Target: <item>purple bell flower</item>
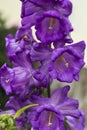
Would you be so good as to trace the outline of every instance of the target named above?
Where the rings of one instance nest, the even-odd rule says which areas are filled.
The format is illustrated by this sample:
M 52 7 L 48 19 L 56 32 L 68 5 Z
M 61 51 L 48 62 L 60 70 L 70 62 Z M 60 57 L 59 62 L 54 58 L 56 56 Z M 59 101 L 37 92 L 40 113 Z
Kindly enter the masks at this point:
M 47 99 L 35 96 L 32 97 L 32 101 L 35 103 L 37 103 L 37 101 L 40 106 L 37 107 L 35 116 L 33 120 L 32 119 L 32 124 L 33 130 L 61 130 L 59 129 L 64 130 L 68 130 L 69 128 L 67 127 L 73 128 L 72 126 L 69 122 L 67 118 L 68 116 L 72 119 L 77 120 L 75 119 L 79 120 L 79 122 L 79 123 L 82 127 L 84 122 L 80 122 L 82 121 L 79 119 L 81 114 L 80 110 L 78 110 L 78 101 L 67 97 L 67 94 L 70 88 L 71 87 L 67 86 L 59 88 L 54 91 L 53 92 L 50 98 Z M 67 126 L 64 124 L 66 121 L 69 126 Z M 73 130 L 75 129 L 71 129 Z M 82 128 L 81 130 L 83 130 Z
M 56 11 L 53 10 L 45 12 L 44 13 L 42 17 L 38 17 L 37 20 L 35 28 L 36 26 L 36 34 L 38 39 L 45 43 L 49 43 L 57 41 L 63 39 L 67 36 L 69 35 L 69 34 L 73 29 L 71 25 L 71 24 L 66 17 L 62 17 L 60 13 Z
M 59 81 L 66 82 L 71 82 L 74 80 L 72 79 L 78 80 L 79 76 L 79 73 L 84 64 L 83 57 L 84 59 L 84 53 L 85 45 L 84 41 L 80 41 L 82 42 L 79 42 L 75 44 L 62 47 L 55 49 L 47 49 L 47 48 L 42 45 L 44 44 L 37 44 L 39 45 L 35 48 L 34 46 L 33 49 L 31 51 L 31 59 L 34 61 L 39 61 L 41 62 L 40 71 L 44 76 L 45 80 L 47 76 L 47 80 L 52 79 L 50 80 L 54 79 L 58 79 Z M 43 54 L 44 52 L 44 56 Z M 41 47 L 42 46 L 44 47 Z
M 25 87 L 25 84 L 28 82 L 29 76 L 28 70 L 27 72 L 23 67 L 16 67 L 12 69 L 10 68 L 5 64 L 1 67 L 0 73 L 1 75 L 0 81 L 1 79 L 0 83 L 1 81 L 2 86 L 4 89 L 7 95 L 14 93 L 19 94 L 17 93 L 21 93 Z
M 43 0 L 45 1 L 41 0 L 22 0 L 22 11 L 21 16 L 22 18 L 33 14 L 34 14 L 36 11 L 38 16 L 39 13 L 37 12 L 41 12 L 49 10 L 54 10 L 52 9 L 57 10 L 62 14 L 66 16 L 69 16 L 71 14 L 72 10 L 72 3 L 68 0 L 64 0 L 60 1 L 62 0 L 56 0 L 58 1 L 54 0 L 49 1 L 51 0 Z
M 71 88 L 69 86 L 65 86 L 60 88 L 58 88 L 51 93 L 50 86 L 54 78 L 62 82 L 71 82 L 79 79 L 79 73 L 84 64 L 84 56 L 85 42 L 81 41 L 75 44 L 70 45 L 66 45 L 66 43 L 72 43 L 73 41 L 70 35 L 70 33 L 74 30 L 69 20 L 69 17 L 72 12 L 72 3 L 68 0 L 19 0 L 22 2 L 21 17 L 22 18 L 21 22 L 22 26 L 17 31 L 14 38 L 10 33 L 6 38 L 6 54 L 8 58 L 12 64 L 12 67 L 8 67 L 6 63 L 0 68 L 0 82 L 7 95 L 11 95 L 5 106 L 9 110 L 4 112 L 0 109 L 0 114 L 8 114 L 12 115 L 13 120 L 15 120 L 18 130 L 31 130 L 31 128 L 34 130 L 84 130 L 84 126 L 85 118 L 83 111 L 78 109 L 79 105 L 78 100 L 73 99 L 68 97 L 68 92 Z M 35 27 L 36 31 L 36 38 L 40 41 L 39 43 L 34 40 L 32 33 L 32 27 Z M 8 118 L 5 119 L 8 120 Z M 9 120 L 8 123 L 9 125 Z
M 38 0 L 40 1 L 34 0 L 23 0 L 22 3 L 22 11 L 21 15 L 22 19 L 22 25 L 28 27 L 32 27 L 30 26 L 36 25 L 37 21 L 36 23 L 36 20 L 38 16 L 42 16 L 43 15 L 45 11 L 49 11 L 53 10 L 54 11 L 58 11 L 61 15 L 62 16 L 67 17 L 71 14 L 72 10 L 72 3 L 68 0 L 61 1 L 57 1 L 51 0 L 53 1 L 45 0 L 47 1 L 43 0 L 45 1 L 41 0 L 42 1 Z
M 26 52 L 28 51 L 22 51 L 24 52 L 19 52 L 14 55 L 11 54 L 10 58 L 13 64 L 13 68 L 10 68 L 5 64 L 1 67 L 0 72 L 0 77 L 1 83 L 3 87 L 6 92 L 7 96 L 9 94 L 15 93 L 17 94 L 21 92 L 26 87 L 37 86 L 41 86 L 42 83 L 43 85 L 42 80 L 43 76 L 42 75 L 37 69 L 37 72 L 32 64 L 30 57 L 30 55 Z M 38 81 L 37 79 L 38 76 Z M 9 51 L 8 53 L 10 53 Z
M 83 62 L 84 57 L 84 53 L 83 53 L 85 48 L 85 44 L 84 41 L 81 41 L 81 42 L 71 45 L 63 47 L 64 48 L 59 48 L 53 51 L 52 58 L 51 56 L 51 61 L 49 67 L 49 72 L 51 77 L 55 79 L 56 77 L 59 81 L 66 82 L 71 82 L 74 80 L 72 79 L 77 80 L 79 79 L 79 73 L 84 64 L 84 60 Z
M 40 7 L 45 9 L 46 10 L 50 10 L 54 9 L 60 11 L 60 13 L 66 16 L 69 16 L 71 14 L 72 10 L 72 3 L 68 0 L 50 0 L 52 1 L 48 0 L 43 0 L 45 1 L 41 0 L 27 0 L 37 5 L 37 6 L 41 6 Z

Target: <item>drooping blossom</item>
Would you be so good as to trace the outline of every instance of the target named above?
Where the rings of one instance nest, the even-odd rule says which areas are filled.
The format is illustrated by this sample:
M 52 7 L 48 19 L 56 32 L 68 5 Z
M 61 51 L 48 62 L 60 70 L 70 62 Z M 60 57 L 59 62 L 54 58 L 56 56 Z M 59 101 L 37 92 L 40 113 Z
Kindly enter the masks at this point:
M 72 79 L 77 80 L 79 79 L 79 73 L 84 64 L 83 57 L 84 59 L 84 53 L 83 53 L 85 48 L 85 44 L 84 41 L 80 41 L 82 42 L 79 42 L 75 44 L 62 47 L 60 47 L 56 49 L 51 49 L 51 50 L 46 48 L 46 50 L 44 46 L 40 44 L 35 47 L 34 46 L 32 50 L 31 51 L 31 59 L 35 61 L 39 61 L 41 62 L 40 71 L 42 73 L 43 73 L 45 78 L 48 77 L 50 77 L 52 79 L 58 79 L 59 81 L 66 82 L 71 82 L 74 80 Z M 44 56 L 43 54 L 44 52 Z M 44 47 L 41 47 L 42 46 Z
M 68 121 L 73 121 L 78 120 L 77 127 L 79 127 L 79 122 L 81 126 L 81 130 L 85 129 L 84 128 L 84 121 L 81 121 L 81 118 L 82 120 L 84 116 L 82 116 L 81 112 L 78 108 L 78 101 L 74 99 L 68 98 L 67 95 L 70 88 L 69 86 L 67 86 L 59 88 L 54 91 L 53 92 L 50 98 L 46 98 L 34 96 L 32 97 L 32 101 L 39 104 L 41 106 L 37 107 L 37 108 L 35 116 L 33 120 L 32 119 L 32 124 L 33 130 L 54 130 L 52 129 L 57 130 L 69 130 L 70 127 L 73 130 L 75 130 L 74 125 L 72 127 L 72 124 Z M 69 125 L 65 125 L 66 122 Z M 70 117 L 71 120 L 67 119 Z

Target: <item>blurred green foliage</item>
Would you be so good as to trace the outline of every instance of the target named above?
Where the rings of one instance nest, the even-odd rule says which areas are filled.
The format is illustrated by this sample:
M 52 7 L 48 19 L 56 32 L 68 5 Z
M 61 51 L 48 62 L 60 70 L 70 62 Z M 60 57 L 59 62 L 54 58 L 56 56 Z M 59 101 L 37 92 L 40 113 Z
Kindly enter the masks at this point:
M 1 29 L 6 28 L 6 19 L 4 18 L 2 13 L 0 11 L 0 29 L 3 28 Z
M 16 33 L 17 27 L 12 27 L 8 29 L 7 27 L 6 29 L 6 19 L 4 18 L 3 17 L 2 13 L 0 13 L 0 68 L 5 62 L 9 64 L 10 63 L 6 56 L 5 40 L 5 37 L 9 34 L 13 34 L 14 35 Z M 8 95 L 7 97 L 4 91 L 0 85 L 0 109 L 5 109 L 4 106 L 7 100 L 8 100 Z

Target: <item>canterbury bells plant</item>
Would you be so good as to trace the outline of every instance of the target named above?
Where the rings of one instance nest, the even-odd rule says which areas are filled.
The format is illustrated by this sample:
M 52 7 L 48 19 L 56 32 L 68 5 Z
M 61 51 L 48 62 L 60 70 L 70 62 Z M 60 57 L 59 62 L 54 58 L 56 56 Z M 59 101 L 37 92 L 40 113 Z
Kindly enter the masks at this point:
M 0 129 L 5 130 L 32 130 L 30 129 L 37 130 L 84 130 L 84 125 L 85 119 L 84 112 L 78 108 L 79 105 L 78 100 L 68 97 L 68 93 L 71 87 L 67 85 L 56 89 L 54 87 L 54 91 L 51 91 L 51 85 L 54 79 L 55 79 L 61 82 L 65 82 L 70 83 L 74 80 L 79 81 L 79 74 L 81 69 L 84 65 L 84 56 L 85 42 L 83 41 L 74 44 L 70 34 L 74 30 L 69 20 L 69 17 L 72 12 L 72 3 L 68 0 L 21 0 L 22 5 L 21 14 L 21 27 L 17 31 L 15 37 L 10 34 L 5 38 L 6 42 L 6 54 L 9 60 L 12 64 L 12 67 L 10 67 L 5 63 L 0 69 L 0 82 L 2 87 L 5 91 L 6 95 L 9 95 L 9 99 L 5 105 L 7 109 L 6 111 L 0 110 Z M 32 27 L 35 27 L 36 31 L 36 36 L 39 42 L 35 40 L 32 34 Z

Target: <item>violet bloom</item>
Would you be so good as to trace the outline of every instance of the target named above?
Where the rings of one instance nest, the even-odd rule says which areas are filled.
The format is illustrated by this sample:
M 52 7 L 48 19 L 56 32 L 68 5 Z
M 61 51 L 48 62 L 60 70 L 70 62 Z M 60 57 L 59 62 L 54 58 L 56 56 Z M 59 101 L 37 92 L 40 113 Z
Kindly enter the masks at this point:
M 10 68 L 6 65 L 8 64 L 5 64 L 1 67 L 0 72 L 0 79 L 2 86 L 4 89 L 7 95 L 10 94 L 14 93 L 18 94 L 22 92 L 24 88 L 34 86 L 40 86 L 42 84 L 41 79 L 42 81 L 42 76 L 38 70 L 36 71 L 33 66 L 30 58 L 29 51 L 30 50 L 24 49 L 23 49 L 20 51 L 18 51 L 18 49 L 16 53 L 16 47 L 18 48 L 18 45 L 13 44 L 13 46 L 9 45 L 8 48 L 7 54 L 9 58 L 12 62 L 13 66 L 13 68 Z M 37 74 L 38 79 L 38 81 L 36 77 L 36 76 Z M 11 50 L 9 49 L 12 48 Z M 13 54 L 12 52 L 13 49 Z
M 49 75 L 48 65 L 49 65 L 51 58 L 51 54 L 52 56 L 53 49 L 46 45 L 42 43 L 38 44 L 39 43 L 34 43 L 34 44 L 31 50 L 30 57 L 31 55 L 31 60 L 36 62 L 37 64 L 39 62 L 40 63 L 38 67 L 39 71 L 43 76 L 43 81 L 45 84 L 47 88 L 48 84 L 51 84 L 52 80 Z M 37 80 L 38 80 L 37 74 L 36 76 Z
M 84 53 L 85 45 L 84 41 L 80 41 L 82 42 L 79 42 L 75 44 L 62 47 L 55 49 L 51 49 L 53 50 L 48 49 L 42 45 L 38 45 L 37 48 L 33 48 L 31 51 L 31 59 L 35 61 L 39 61 L 41 62 L 40 71 L 43 75 L 44 73 L 45 80 L 48 76 L 49 78 L 47 80 L 50 78 L 51 79 L 58 79 L 59 81 L 66 82 L 71 82 L 74 80 L 72 79 L 78 80 L 79 76 L 79 73 L 84 64 L 83 57 L 84 59 Z M 42 48 L 40 47 L 43 46 Z
M 17 41 L 21 42 L 19 41 L 23 39 L 26 44 L 30 44 L 34 42 L 34 40 L 32 34 L 32 30 L 30 28 L 26 27 L 21 27 L 21 29 L 20 27 L 16 33 L 16 37 L 15 35 L 16 42 Z
M 84 53 L 85 45 L 84 41 L 80 41 L 82 42 L 79 42 L 75 44 L 63 47 L 64 48 L 59 48 L 53 51 L 53 53 L 51 59 L 52 60 L 49 66 L 49 72 L 51 77 L 55 79 L 56 77 L 59 81 L 66 82 L 71 82 L 74 80 L 72 79 L 77 80 L 79 79 L 79 73 L 84 64 Z
M 61 0 L 63 1 L 59 0 L 50 0 L 52 1 L 48 0 L 43 0 L 45 1 L 41 0 L 29 0 L 29 1 L 42 8 L 43 10 L 44 8 L 44 11 L 50 10 L 54 10 L 52 9 L 59 11 L 62 15 L 69 16 L 71 14 L 72 10 L 72 3 L 68 0 Z
M 37 31 L 36 30 L 36 34 L 39 40 L 41 40 L 43 42 L 48 43 L 56 41 L 61 39 L 65 39 L 73 29 L 68 19 L 63 13 L 66 12 L 67 8 L 66 7 L 64 12 L 64 9 L 62 12 L 62 8 L 65 8 L 63 7 L 68 6 L 68 2 L 71 3 L 68 0 L 60 2 L 61 1 L 51 1 L 53 2 L 47 1 L 46 2 L 40 1 L 39 2 L 37 1 L 38 0 L 34 1 L 30 0 L 32 1 L 23 1 L 22 12 L 23 17 L 22 21 L 22 25 L 25 27 L 29 28 L 34 25 Z M 71 5 L 70 7 L 72 8 Z M 44 25 L 44 29 L 43 27 Z
M 44 13 L 42 17 L 38 17 L 37 22 L 35 28 L 36 26 L 36 34 L 38 38 L 38 39 L 45 43 L 49 43 L 53 42 L 66 38 L 73 29 L 70 22 L 69 21 L 66 17 L 62 17 L 60 13 L 56 11 L 51 10 L 51 11 L 44 12 Z
M 5 64 L 1 67 L 0 72 L 0 81 L 7 95 L 10 94 L 14 93 L 17 94 L 21 93 L 21 91 L 27 87 L 36 86 L 42 86 L 40 85 L 44 83 L 41 82 L 43 77 L 42 76 L 38 71 L 35 71 L 33 67 L 29 58 L 29 54 L 28 57 L 24 54 L 22 55 L 20 54 L 17 60 L 16 58 L 14 62 L 16 61 L 15 66 L 16 67 L 10 68 Z M 37 79 L 36 77 L 38 77 L 38 81 Z
M 19 42 L 15 42 L 15 39 L 12 34 L 8 34 L 10 35 L 7 35 L 6 39 L 5 37 L 6 43 L 6 52 L 7 56 L 9 59 L 10 61 L 12 56 L 13 58 L 16 54 L 16 52 L 21 52 L 21 51 L 24 47 L 24 43 L 22 41 L 21 45 Z
M 11 62 L 13 60 L 11 59 L 17 56 L 15 55 L 19 52 L 24 52 L 22 51 L 27 50 L 29 52 L 34 41 L 33 37 L 32 36 L 32 32 L 29 28 L 21 27 L 16 33 L 16 35 L 14 39 L 13 35 L 10 34 L 5 38 L 6 42 L 6 51 L 7 57 L 8 57 Z
M 34 0 L 23 0 L 22 3 L 22 11 L 21 15 L 22 19 L 22 25 L 25 26 L 31 27 L 32 26 L 36 24 L 37 15 L 38 16 L 42 16 L 45 11 L 54 10 L 54 11 L 58 11 L 61 15 L 66 17 L 70 15 L 72 11 L 72 5 L 70 1 L 68 0 L 61 1 L 57 1 L 51 0 L 53 1 L 45 0 L 47 1 L 43 0 L 45 1 L 41 0 L 42 1 L 38 0 L 40 1 Z
M 67 86 L 59 88 L 54 91 L 53 92 L 50 98 L 43 98 L 35 96 L 32 97 L 32 101 L 35 103 L 38 103 L 40 106 L 37 107 L 36 113 L 34 119 L 32 120 L 32 124 L 33 130 L 68 130 L 70 126 L 71 128 L 72 128 L 71 124 L 67 121 L 66 117 L 68 116 L 74 119 L 78 119 L 79 121 L 79 124 L 83 122 L 80 122 L 80 118 L 79 120 L 81 114 L 80 110 L 78 110 L 78 101 L 67 97 L 67 94 L 70 88 L 69 86 Z M 67 123 L 69 126 L 67 126 L 65 125 L 64 122 L 68 122 Z M 82 123 L 81 125 L 83 125 Z M 74 130 L 73 128 L 72 130 Z M 82 128 L 81 130 L 83 130 Z
M 66 16 L 69 16 L 71 14 L 72 10 L 72 3 L 68 0 L 64 0 L 60 1 L 60 0 L 59 1 L 53 0 L 49 1 L 51 0 L 43 0 L 45 1 L 41 0 L 21 0 L 22 2 L 22 8 L 21 17 L 23 18 L 27 16 L 31 16 L 29 15 L 33 16 L 34 14 L 39 15 L 40 15 L 45 11 L 49 10 L 53 10 L 53 9 L 58 11 L 62 14 Z
M 0 72 L 1 78 L 0 76 L 0 81 L 2 85 L 2 86 L 4 89 L 7 95 L 14 93 L 19 94 L 17 93 L 21 93 L 21 90 L 22 92 L 25 87 L 26 82 L 27 83 L 29 79 L 29 75 L 28 71 L 27 71 L 22 67 L 14 67 L 13 69 L 8 67 L 7 64 L 4 64 L 1 68 Z
M 71 127 L 72 130 L 84 130 L 85 126 L 85 116 L 83 111 L 82 110 L 79 118 L 79 120 L 76 118 L 72 118 L 74 117 L 67 116 L 66 119 L 68 123 Z
M 35 25 L 36 21 L 36 17 L 37 15 L 41 15 L 43 11 L 44 10 L 40 7 L 39 7 L 31 2 L 27 0 L 27 1 L 22 2 L 22 14 L 21 12 L 22 21 L 21 21 L 23 26 L 30 27 L 34 25 Z

